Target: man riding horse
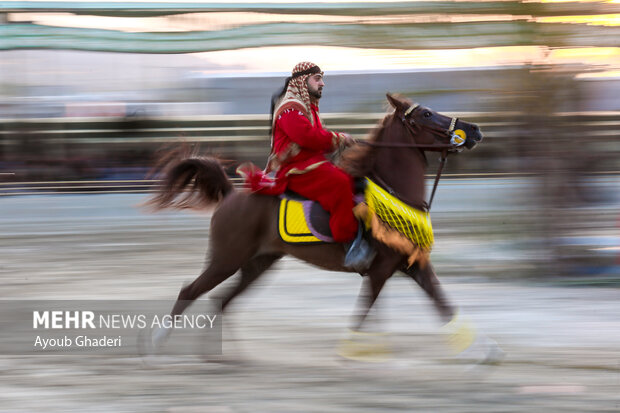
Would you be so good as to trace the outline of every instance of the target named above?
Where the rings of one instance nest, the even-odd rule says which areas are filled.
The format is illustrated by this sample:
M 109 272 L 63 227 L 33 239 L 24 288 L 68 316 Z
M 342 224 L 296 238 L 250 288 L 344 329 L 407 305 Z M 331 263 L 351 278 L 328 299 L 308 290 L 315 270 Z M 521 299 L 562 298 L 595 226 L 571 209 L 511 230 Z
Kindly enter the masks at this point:
M 239 172 L 245 176 L 254 192 L 272 195 L 280 195 L 286 190 L 293 191 L 304 197 L 318 202 L 330 215 L 329 225 L 335 242 L 345 243 L 347 250 L 344 263 L 346 267 L 360 271 L 367 269 L 374 257 L 374 252 L 367 241 L 363 238 L 363 227 L 356 219 L 353 213 L 354 201 L 354 180 L 346 173 L 328 160 L 327 155 L 341 147 L 350 145 L 355 142 L 349 134 L 330 131 L 323 127 L 319 114 L 318 103 L 322 95 L 322 90 L 325 85 L 320 67 L 310 62 L 301 62 L 295 66 L 280 93 L 273 96 L 271 112 L 272 118 L 271 127 L 272 147 L 265 172 L 274 178 L 267 177 L 263 172 L 244 167 L 239 168 Z
M 365 276 L 366 287 L 360 297 L 360 311 L 355 317 L 351 339 L 344 342 L 355 344 L 356 337 L 387 280 L 398 270 L 415 280 L 431 299 L 448 330 L 450 343 L 458 353 L 479 354 L 478 360 L 498 359 L 502 354 L 495 342 L 470 327 L 447 300 L 428 258 L 433 239 L 425 193 L 426 151 L 441 152 L 443 160 L 449 151 L 475 147 L 483 137 L 477 125 L 440 114 L 407 99 L 388 94 L 387 99 L 394 110 L 386 115 L 362 146 L 358 144 L 344 152 L 344 163 L 352 175 L 365 180 L 365 222 L 372 232 L 375 257 L 361 237 L 349 247 L 348 260 L 343 260 L 344 252 L 338 243 L 324 242 L 309 247 L 302 243 L 287 243 L 281 236 L 279 221 L 281 200 L 273 196 L 262 196 L 255 194 L 280 195 L 288 188 L 317 201 L 332 214 L 330 225 L 335 239 L 344 243 L 355 235 L 356 223 L 351 210 L 353 206 L 352 178 L 327 160 L 326 154 L 352 140 L 347 135 L 330 132 L 322 127 L 317 106 L 323 84 L 321 69 L 310 63 L 301 63 L 295 67 L 282 92 L 275 96 L 272 127 L 272 152 L 266 173 L 253 166 L 241 167 L 253 192 L 236 190 L 219 160 L 182 149 L 164 155 L 158 170 L 163 178 L 161 186 L 149 203 L 156 209 L 215 207 L 211 220 L 208 265 L 194 281 L 182 288 L 170 313 L 172 317 L 182 314 L 193 301 L 212 290 L 239 271 L 240 277 L 234 288 L 219 297 L 223 310 L 275 263 L 287 254 L 326 270 L 357 272 Z M 156 350 L 170 333 L 170 328 L 155 329 L 146 345 Z M 342 355 L 350 358 L 369 353 L 366 345 L 359 348 L 343 348 Z M 359 270 L 344 266 L 352 261 L 357 265 L 371 265 L 367 269 Z

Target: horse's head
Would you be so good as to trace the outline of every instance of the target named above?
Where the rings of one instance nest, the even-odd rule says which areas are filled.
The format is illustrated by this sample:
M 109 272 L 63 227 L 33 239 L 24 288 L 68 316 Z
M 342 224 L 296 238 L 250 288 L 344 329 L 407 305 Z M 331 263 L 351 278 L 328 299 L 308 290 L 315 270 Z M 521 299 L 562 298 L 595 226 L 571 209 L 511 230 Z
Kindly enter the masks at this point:
M 464 147 L 472 150 L 482 139 L 482 134 L 477 125 L 443 115 L 428 108 L 388 93 L 387 98 L 389 102 L 395 109 L 394 119 L 401 121 L 414 137 L 416 145 L 424 145 L 424 150 L 439 150 L 460 151 Z

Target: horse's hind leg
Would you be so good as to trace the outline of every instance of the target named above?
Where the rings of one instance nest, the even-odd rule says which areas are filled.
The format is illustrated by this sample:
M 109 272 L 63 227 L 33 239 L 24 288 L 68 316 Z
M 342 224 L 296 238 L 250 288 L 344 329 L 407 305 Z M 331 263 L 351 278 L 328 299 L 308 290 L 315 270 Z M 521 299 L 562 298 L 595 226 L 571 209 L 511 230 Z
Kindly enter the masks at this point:
M 244 262 L 251 259 L 252 250 L 246 248 L 242 254 L 225 253 L 218 249 L 214 249 L 211 261 L 207 268 L 203 271 L 201 275 L 190 284 L 182 288 L 174 305 L 171 312 L 171 317 L 182 314 L 192 302 L 204 294 L 210 291 L 238 271 Z M 154 330 L 151 337 L 153 347 L 157 348 L 164 342 L 172 330 L 170 327 L 161 327 Z
M 181 290 L 171 313 L 172 317 L 181 313 L 196 299 L 210 291 L 235 273 L 255 256 L 261 242 L 261 226 L 265 220 L 265 212 L 270 210 L 259 205 L 253 207 L 251 200 L 240 194 L 236 196 L 234 194 L 224 199 L 222 204 L 214 213 L 211 222 L 210 247 L 211 260 L 208 266 L 198 278 Z
M 227 256 L 222 254 L 218 255 L 214 254 L 211 262 L 201 275 L 190 284 L 182 288 L 174 305 L 170 314 L 173 317 L 182 314 L 192 302 L 205 293 L 209 291 L 234 274 L 239 268 L 243 261 L 231 258 L 234 254 Z M 166 327 L 162 326 L 156 328 L 151 332 L 150 341 L 147 345 L 148 352 L 156 352 L 159 347 L 163 344 L 172 331 L 172 327 Z
M 240 278 L 235 286 L 227 289 L 221 294 L 218 290 L 218 294 L 213 298 L 221 300 L 221 311 L 226 311 L 231 301 L 243 292 L 278 260 L 283 256 L 279 254 L 266 254 L 257 256 L 245 263 L 241 268 Z M 237 340 L 232 339 L 233 331 L 230 324 L 226 327 L 227 341 L 231 347 Z M 238 354 L 241 350 L 237 348 Z
M 228 291 L 225 295 L 221 297 L 222 303 L 222 311 L 224 311 L 231 301 L 240 294 L 261 275 L 268 269 L 278 260 L 283 256 L 279 254 L 272 254 L 268 255 L 260 255 L 251 259 L 241 267 L 241 278 L 238 283 L 233 289 Z
M 206 270 L 197 278 L 193 282 L 181 289 L 176 302 L 171 312 L 172 316 L 182 314 L 189 305 L 195 300 L 204 294 L 210 291 L 235 273 L 240 267 L 242 263 L 227 259 L 223 260 L 215 259 L 211 262 Z
M 425 292 L 432 300 L 443 322 L 447 323 L 455 316 L 455 310 L 452 305 L 448 302 L 442 287 L 430 263 L 429 263 L 422 269 L 418 263 L 416 263 L 408 268 L 401 269 L 404 273 L 413 279 Z

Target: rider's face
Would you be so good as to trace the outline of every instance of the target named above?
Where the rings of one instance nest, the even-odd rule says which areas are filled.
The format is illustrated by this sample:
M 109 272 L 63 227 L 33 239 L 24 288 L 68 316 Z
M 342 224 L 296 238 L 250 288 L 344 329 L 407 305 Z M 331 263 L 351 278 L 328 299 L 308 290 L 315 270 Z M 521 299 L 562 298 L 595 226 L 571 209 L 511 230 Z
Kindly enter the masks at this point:
M 310 97 L 314 100 L 319 100 L 322 95 L 322 90 L 325 85 L 322 74 L 315 74 L 308 77 L 307 82 L 308 90 Z

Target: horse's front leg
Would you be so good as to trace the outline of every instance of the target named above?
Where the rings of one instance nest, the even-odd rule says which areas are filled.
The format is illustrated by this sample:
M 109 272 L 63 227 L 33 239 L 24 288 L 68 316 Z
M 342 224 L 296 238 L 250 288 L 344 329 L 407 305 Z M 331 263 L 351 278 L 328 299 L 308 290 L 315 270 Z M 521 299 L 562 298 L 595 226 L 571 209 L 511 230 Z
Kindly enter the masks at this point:
M 469 362 L 482 363 L 497 363 L 503 358 L 504 353 L 496 342 L 474 327 L 473 323 L 461 315 L 458 310 L 449 303 L 430 263 L 423 267 L 416 264 L 408 268 L 403 267 L 399 269 L 413 279 L 426 293 L 432 300 L 444 324 L 445 336 L 454 355 L 457 359 Z
M 430 263 L 423 267 L 419 263 L 415 263 L 409 267 L 403 266 L 400 270 L 413 279 L 425 292 L 432 300 L 443 322 L 447 323 L 451 321 L 456 313 L 455 308 L 449 303 L 438 279 Z
M 386 282 L 403 263 L 404 257 L 396 253 L 384 246 L 379 244 L 381 246 L 376 246 L 378 253 L 372 265 L 364 275 L 364 282 L 358 297 L 358 311 L 354 318 L 353 329 L 356 331 L 361 331 L 370 311 L 377 299 Z
M 346 338 L 342 340 L 339 350 L 339 355 L 348 359 L 364 361 L 384 361 L 389 352 L 382 333 L 368 330 L 363 327 L 367 319 L 370 311 L 377 299 L 386 282 L 402 264 L 405 258 L 381 245 L 377 245 L 377 255 L 369 270 L 365 273 L 362 288 L 358 297 L 357 311 L 353 320 L 353 325 Z

